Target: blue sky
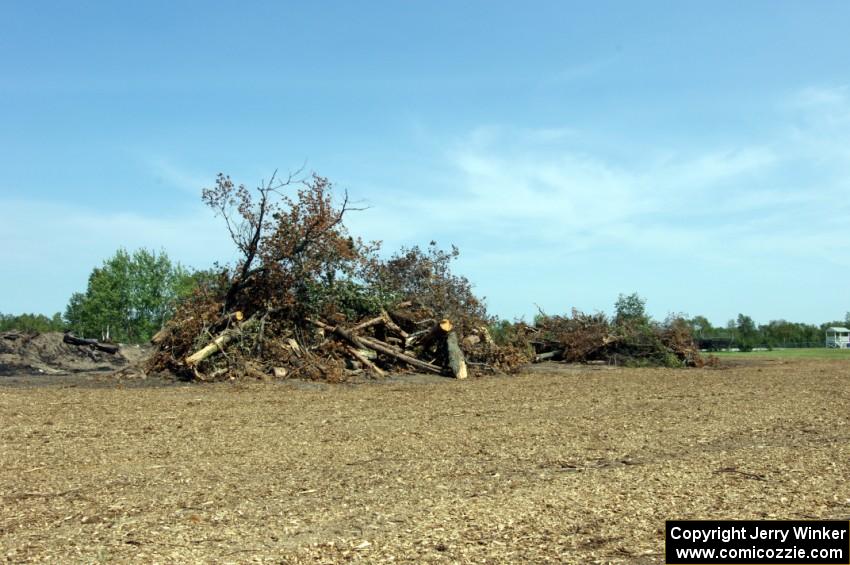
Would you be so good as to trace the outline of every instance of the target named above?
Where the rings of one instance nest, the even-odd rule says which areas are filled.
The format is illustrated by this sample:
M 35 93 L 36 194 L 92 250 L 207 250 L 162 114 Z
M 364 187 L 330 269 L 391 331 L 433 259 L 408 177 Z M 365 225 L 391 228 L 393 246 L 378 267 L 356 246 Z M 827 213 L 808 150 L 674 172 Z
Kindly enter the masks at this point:
M 165 249 L 171 257 L 196 268 L 237 258 L 219 221 L 200 204 L 199 192 L 222 171 L 251 186 L 277 169 L 296 169 L 304 163 L 371 207 L 350 217 L 349 228 L 368 239 L 383 239 L 387 250 L 432 240 L 462 248 L 457 270 L 470 278 L 496 315 L 506 318 L 534 315 L 537 305 L 552 313 L 578 309 L 610 311 L 618 293 L 640 292 L 656 318 L 673 311 L 704 315 L 719 325 L 743 311 L 760 322 L 781 318 L 817 323 L 842 318 L 850 308 L 850 38 L 850 5 L 846 2 L 243 2 L 0 2 L 0 218 L 0 312 L 62 311 L 71 293 L 85 288 L 88 272 L 119 247 Z

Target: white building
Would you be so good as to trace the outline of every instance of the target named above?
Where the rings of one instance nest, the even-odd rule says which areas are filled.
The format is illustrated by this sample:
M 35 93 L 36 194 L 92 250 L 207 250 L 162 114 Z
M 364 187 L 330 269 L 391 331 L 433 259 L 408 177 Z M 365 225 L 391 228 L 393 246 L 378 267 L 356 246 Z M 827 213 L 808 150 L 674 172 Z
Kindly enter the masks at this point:
M 846 348 L 850 347 L 850 329 L 842 327 L 829 327 L 826 331 L 826 347 L 831 348 Z

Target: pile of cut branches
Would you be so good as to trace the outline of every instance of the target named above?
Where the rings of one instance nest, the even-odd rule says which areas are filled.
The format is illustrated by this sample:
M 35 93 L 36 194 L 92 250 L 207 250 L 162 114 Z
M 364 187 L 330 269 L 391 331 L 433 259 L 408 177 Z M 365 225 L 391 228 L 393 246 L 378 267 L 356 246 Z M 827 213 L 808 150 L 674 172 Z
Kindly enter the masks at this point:
M 604 313 L 587 314 L 574 309 L 570 316 L 549 316 L 542 313 L 537 319 L 534 326 L 525 326 L 528 343 L 533 349 L 533 361 L 602 362 L 613 365 L 682 367 L 691 366 L 702 366 L 704 362 L 687 323 L 678 318 L 671 318 L 662 323 L 653 322 L 646 319 L 627 319 L 611 321 Z
M 473 330 L 467 338 L 459 338 L 459 328 L 448 318 L 436 319 L 408 300 L 373 317 L 352 321 L 336 316 L 306 318 L 300 321 L 283 319 L 272 312 L 257 312 L 248 317 L 240 310 L 213 320 L 200 320 L 201 331 L 189 348 L 185 347 L 187 335 L 179 323 L 172 322 L 153 338 L 158 350 L 149 366 L 149 370 L 166 370 L 188 378 L 210 380 L 240 376 L 262 378 L 302 378 L 340 382 L 358 375 L 384 377 L 388 372 L 411 371 L 465 378 L 475 369 L 512 369 L 510 365 L 498 362 L 490 363 L 468 360 L 463 347 L 476 351 L 468 338 L 487 331 L 486 326 Z
M 468 279 L 451 273 L 450 264 L 459 251 L 442 252 L 433 241 L 426 250 L 406 247 L 385 261 L 378 257 L 379 244 L 350 236 L 342 219 L 353 208 L 346 192 L 338 203 L 333 198 L 331 182 L 322 177 L 272 179 L 254 191 L 234 184 L 228 176 L 219 175 L 215 188 L 204 190 L 204 201 L 222 217 L 242 258 L 232 269 L 222 269 L 218 277 L 201 283 L 192 295 L 178 306 L 175 316 L 152 340 L 156 347 L 146 369 L 151 372 L 167 371 L 186 379 L 209 380 L 244 377 L 269 378 L 302 378 L 339 382 L 358 374 L 379 377 L 393 371 L 416 371 L 464 378 L 475 370 L 514 370 L 524 359 L 510 355 L 512 350 L 495 345 L 487 329 L 490 320 L 482 302 L 473 293 Z

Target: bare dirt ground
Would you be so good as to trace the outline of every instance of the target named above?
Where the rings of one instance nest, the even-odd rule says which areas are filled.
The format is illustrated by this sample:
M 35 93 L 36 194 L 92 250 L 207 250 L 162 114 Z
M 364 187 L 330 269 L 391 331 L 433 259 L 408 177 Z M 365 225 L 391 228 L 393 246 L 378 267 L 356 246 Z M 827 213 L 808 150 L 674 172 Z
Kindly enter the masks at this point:
M 675 518 L 850 518 L 850 362 L 799 360 L 733 366 L 725 369 L 686 370 L 541 367 L 517 377 L 490 377 L 462 382 L 432 378 L 400 379 L 381 385 L 240 384 L 112 387 L 79 375 L 35 387 L 31 381 L 0 380 L 0 558 L 12 562 L 439 562 L 466 563 L 603 562 L 662 563 L 664 520 Z
M 121 346 L 119 354 L 106 354 L 89 348 L 63 343 L 63 334 L 54 331 L 42 334 L 29 334 L 12 331 L 0 333 L 0 377 L 13 376 L 53 376 L 87 372 L 92 373 L 113 371 L 140 359 L 146 354 L 147 349 L 136 346 Z

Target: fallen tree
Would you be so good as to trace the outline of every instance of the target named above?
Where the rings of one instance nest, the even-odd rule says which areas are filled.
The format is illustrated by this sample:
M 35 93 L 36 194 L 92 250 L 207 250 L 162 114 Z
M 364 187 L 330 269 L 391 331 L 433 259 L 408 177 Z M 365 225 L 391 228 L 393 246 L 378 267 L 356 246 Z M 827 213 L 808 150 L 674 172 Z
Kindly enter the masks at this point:
M 63 337 L 63 342 L 68 344 L 80 346 L 86 346 L 93 349 L 107 353 L 112 354 L 118 353 L 120 349 L 118 345 L 100 342 L 94 339 L 89 339 L 76 337 L 69 333 L 65 333 Z

